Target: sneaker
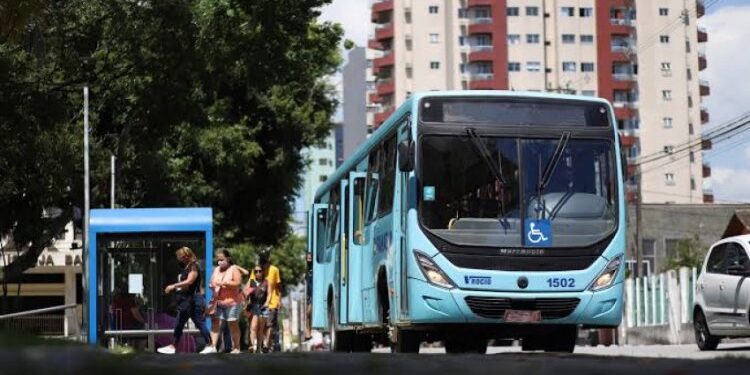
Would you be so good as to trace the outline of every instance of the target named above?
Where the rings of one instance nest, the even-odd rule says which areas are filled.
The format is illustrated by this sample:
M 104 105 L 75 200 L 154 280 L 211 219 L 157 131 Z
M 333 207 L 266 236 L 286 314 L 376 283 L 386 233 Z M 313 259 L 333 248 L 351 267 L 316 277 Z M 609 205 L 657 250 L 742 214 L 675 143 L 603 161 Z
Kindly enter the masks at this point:
M 232 354 L 239 354 L 242 352 L 238 349 L 234 349 L 229 353 Z
M 202 354 L 212 354 L 217 353 L 217 351 L 214 346 L 208 345 L 199 353 Z
M 168 346 L 162 347 L 157 349 L 157 352 L 163 354 L 175 354 L 176 350 L 174 346 L 170 345 Z

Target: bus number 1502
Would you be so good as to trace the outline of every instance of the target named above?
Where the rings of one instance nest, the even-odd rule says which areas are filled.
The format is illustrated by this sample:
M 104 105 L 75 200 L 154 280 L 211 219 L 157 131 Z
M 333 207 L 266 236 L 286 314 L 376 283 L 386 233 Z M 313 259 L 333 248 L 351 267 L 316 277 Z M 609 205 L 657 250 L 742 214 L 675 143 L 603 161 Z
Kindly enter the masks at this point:
M 575 279 L 573 278 L 548 278 L 547 281 L 549 287 L 552 288 L 574 288 L 575 286 Z

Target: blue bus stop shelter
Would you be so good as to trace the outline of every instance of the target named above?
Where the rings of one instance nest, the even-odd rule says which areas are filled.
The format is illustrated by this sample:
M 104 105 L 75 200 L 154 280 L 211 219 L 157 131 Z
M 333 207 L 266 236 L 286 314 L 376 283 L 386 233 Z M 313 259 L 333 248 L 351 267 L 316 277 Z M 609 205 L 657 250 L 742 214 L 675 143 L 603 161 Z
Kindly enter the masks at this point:
M 207 275 L 211 274 L 213 253 L 212 208 L 138 208 L 134 209 L 91 209 L 87 260 L 88 282 L 88 342 L 93 345 L 104 344 L 111 337 L 123 338 L 125 333 L 140 333 L 153 339 L 149 332 L 161 332 L 174 327 L 170 320 L 174 318 L 174 296 L 163 294 L 165 286 L 177 281 L 177 276 L 182 268 L 175 256 L 176 250 L 184 246 L 190 247 L 196 254 L 202 269 L 206 293 L 210 294 Z M 140 312 L 142 320 L 135 317 L 134 308 Z

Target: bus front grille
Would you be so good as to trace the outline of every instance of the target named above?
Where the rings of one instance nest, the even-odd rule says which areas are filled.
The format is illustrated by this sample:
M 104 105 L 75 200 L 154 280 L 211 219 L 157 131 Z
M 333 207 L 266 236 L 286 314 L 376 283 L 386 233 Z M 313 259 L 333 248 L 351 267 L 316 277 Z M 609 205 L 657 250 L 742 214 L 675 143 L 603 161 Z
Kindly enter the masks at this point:
M 549 298 L 527 299 L 519 299 L 469 296 L 465 300 L 472 312 L 484 318 L 497 319 L 503 319 L 506 310 L 510 309 L 517 310 L 540 310 L 543 319 L 558 319 L 566 317 L 574 311 L 580 302 L 579 298 Z

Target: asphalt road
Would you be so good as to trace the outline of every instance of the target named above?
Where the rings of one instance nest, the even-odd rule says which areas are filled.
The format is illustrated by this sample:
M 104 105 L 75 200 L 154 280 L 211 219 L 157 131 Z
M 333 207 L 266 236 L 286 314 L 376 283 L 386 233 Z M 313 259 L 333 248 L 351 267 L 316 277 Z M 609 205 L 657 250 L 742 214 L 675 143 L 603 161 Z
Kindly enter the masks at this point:
M 113 355 L 101 350 L 80 346 L 50 347 L 34 347 L 18 349 L 0 348 L 0 375 L 32 375 L 81 374 L 122 375 L 179 374 L 223 375 L 300 374 L 331 375 L 338 374 L 407 374 L 411 375 L 476 374 L 486 375 L 491 374 L 581 374 L 611 375 L 622 374 L 666 374 L 670 375 L 705 374 L 750 374 L 750 359 L 736 358 L 737 354 L 748 355 L 750 347 L 746 344 L 737 350 L 734 345 L 716 353 L 721 358 L 705 359 L 687 359 L 628 357 L 628 355 L 663 353 L 683 353 L 689 355 L 691 348 L 667 346 L 660 347 L 581 348 L 574 354 L 519 353 L 517 348 L 491 348 L 491 355 L 413 355 L 317 353 L 281 353 L 265 355 L 172 355 L 143 354 L 126 356 Z M 440 349 L 422 348 L 423 353 L 436 352 Z

